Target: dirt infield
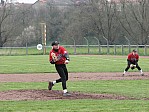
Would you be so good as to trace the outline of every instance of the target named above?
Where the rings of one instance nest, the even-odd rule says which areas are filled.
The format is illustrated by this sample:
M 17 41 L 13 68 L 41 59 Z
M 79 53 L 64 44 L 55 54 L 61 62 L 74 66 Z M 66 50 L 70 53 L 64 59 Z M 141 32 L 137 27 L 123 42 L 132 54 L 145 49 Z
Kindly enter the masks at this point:
M 71 96 L 64 97 L 62 94 L 62 91 L 58 91 L 54 90 L 51 91 L 47 90 L 10 90 L 12 91 L 0 92 L 0 99 L 1 101 L 12 100 L 18 101 L 21 100 L 58 100 L 67 99 L 71 100 L 80 99 L 108 99 L 125 100 L 149 100 L 149 99 L 141 99 L 131 98 L 124 96 L 108 94 L 91 94 L 76 92 L 71 92 Z
M 149 72 L 145 72 L 145 75 L 143 76 L 141 76 L 139 72 L 128 72 L 123 78 L 122 76 L 122 72 L 120 73 L 113 73 L 109 72 L 111 73 L 69 73 L 69 80 L 72 81 L 90 80 L 136 80 L 145 79 L 149 79 Z M 51 81 L 56 79 L 59 78 L 58 74 L 56 73 L 45 73 L 41 74 L 37 73 L 39 74 L 0 74 L 0 82 L 46 82 L 50 80 Z
M 91 94 L 76 92 L 71 92 L 71 97 L 63 97 L 62 92 L 63 91 L 59 91 L 53 90 L 54 91 L 44 90 L 12 90 L 8 91 L 4 91 L 0 92 L 0 101 L 11 100 L 49 100 L 53 100 L 72 99 L 108 99 L 127 100 L 149 100 L 148 98 L 144 99 L 128 98 L 130 97 L 116 95 L 110 94 Z M 70 81 L 89 80 L 137 80 L 144 79 L 148 80 L 149 78 L 149 72 L 145 72 L 145 75 L 143 76 L 140 75 L 139 72 L 129 72 L 131 73 L 127 73 L 124 77 L 122 77 L 122 73 L 69 73 L 69 79 Z M 51 81 L 56 79 L 60 77 L 55 73 L 47 73 L 45 74 L 0 74 L 0 82 L 48 82 L 49 80 Z

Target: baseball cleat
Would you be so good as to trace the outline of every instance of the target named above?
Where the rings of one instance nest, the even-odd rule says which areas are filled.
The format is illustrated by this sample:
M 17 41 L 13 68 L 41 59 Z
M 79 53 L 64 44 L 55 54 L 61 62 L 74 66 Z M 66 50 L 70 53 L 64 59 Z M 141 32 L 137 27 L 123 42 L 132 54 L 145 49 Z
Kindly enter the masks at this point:
M 141 76 L 144 76 L 144 73 L 141 73 Z
M 51 82 L 49 82 L 48 89 L 48 90 L 52 90 L 52 87 L 55 85 Z
M 122 76 L 126 75 L 124 74 L 123 72 Z
M 70 96 L 72 95 L 68 92 L 64 93 L 63 94 L 64 97 Z

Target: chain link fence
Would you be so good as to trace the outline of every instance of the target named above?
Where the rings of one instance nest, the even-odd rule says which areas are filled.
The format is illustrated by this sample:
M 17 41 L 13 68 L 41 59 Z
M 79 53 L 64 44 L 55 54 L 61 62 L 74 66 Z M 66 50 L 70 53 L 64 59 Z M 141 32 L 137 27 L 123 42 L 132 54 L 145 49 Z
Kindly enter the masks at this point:
M 70 55 L 81 55 L 85 54 L 90 55 L 126 55 L 132 51 L 134 49 L 136 49 L 138 51 L 139 55 L 145 56 L 149 56 L 149 45 L 61 45 L 63 46 L 67 49 Z M 51 50 L 51 46 L 46 46 L 42 48 L 44 49 L 40 50 L 37 50 L 37 46 L 32 46 L 30 47 L 0 47 L 0 55 L 6 56 L 19 55 L 48 55 L 50 50 Z

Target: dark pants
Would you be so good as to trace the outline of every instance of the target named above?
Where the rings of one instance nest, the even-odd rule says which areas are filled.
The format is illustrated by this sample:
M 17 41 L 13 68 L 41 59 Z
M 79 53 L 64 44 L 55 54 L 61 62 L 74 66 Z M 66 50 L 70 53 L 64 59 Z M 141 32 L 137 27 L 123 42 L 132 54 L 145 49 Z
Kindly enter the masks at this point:
M 125 70 L 127 72 L 129 69 L 131 64 L 137 65 L 136 66 L 136 67 L 140 72 L 141 69 L 138 64 L 137 62 L 132 62 L 127 60 L 128 62 L 128 64 Z
M 68 72 L 65 64 L 61 64 L 59 65 L 55 64 L 55 67 L 60 77 L 60 79 L 58 79 L 57 78 L 56 83 L 62 82 L 62 86 L 63 90 L 68 88 L 66 86 L 66 82 L 68 79 Z

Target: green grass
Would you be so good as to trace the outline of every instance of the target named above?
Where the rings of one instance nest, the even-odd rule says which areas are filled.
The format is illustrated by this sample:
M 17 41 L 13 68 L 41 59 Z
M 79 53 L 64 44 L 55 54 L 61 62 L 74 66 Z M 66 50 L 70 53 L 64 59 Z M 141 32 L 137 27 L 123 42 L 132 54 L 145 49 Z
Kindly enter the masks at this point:
M 97 100 L 93 100 L 86 99 L 82 100 L 61 100 L 41 101 L 0 101 L 0 111 L 3 112 L 148 112 L 149 109 L 148 104 L 149 106 L 149 101 L 147 100 Z M 70 91 L 77 91 L 89 93 L 98 93 L 123 95 L 126 96 L 138 98 L 149 98 L 149 84 L 148 80 L 123 80 L 115 81 L 117 80 L 111 81 L 82 81 L 68 82 L 68 87 Z M 0 91 L 12 90 L 29 89 L 46 89 L 47 87 L 47 83 L 43 82 L 32 82 L 24 83 L 10 82 L 8 83 L 0 83 Z M 53 89 L 56 90 L 61 90 L 61 84 L 56 84 Z
M 120 101 L 114 100 L 55 100 L 51 101 L 17 101 L 19 102 L 13 101 L 0 101 L 0 111 L 3 112 L 148 112 L 149 108 L 149 101 L 133 100 L 118 100 Z
M 122 72 L 126 66 L 127 65 L 127 61 L 126 60 L 127 56 L 114 56 L 96 55 L 89 55 L 91 56 L 83 55 L 85 56 L 79 55 L 70 55 L 70 59 L 71 59 L 70 63 L 66 66 L 68 66 L 68 71 L 71 72 Z M 50 64 L 48 60 L 49 56 L 47 55 L 31 55 L 29 56 L 0 56 L 0 73 L 43 73 L 56 72 L 55 69 L 54 65 Z M 148 66 L 149 62 L 149 58 L 140 58 L 139 64 L 143 70 L 144 71 L 149 71 Z M 137 71 L 138 70 L 134 70 L 132 71 Z M 133 70 L 129 70 L 131 71 Z
M 85 99 L 83 100 L 61 100 L 39 101 L 0 101 L 0 112 L 149 112 L 149 100 L 91 100 Z M 78 91 L 88 93 L 97 93 L 122 95 L 130 97 L 139 98 L 149 98 L 149 80 L 111 80 L 105 81 L 99 80 L 101 81 L 80 81 L 68 82 L 68 87 L 69 91 Z M 71 62 L 67 65 L 69 72 L 122 72 L 126 65 L 126 60 L 127 56 L 106 56 L 100 55 L 92 56 L 70 55 Z M 56 72 L 54 66 L 49 63 L 48 59 L 48 55 L 32 55 L 28 56 L 0 56 L 0 73 L 37 73 L 52 72 Z M 32 89 L 47 89 L 47 82 L 6 82 L 4 83 L 0 82 L 0 91 L 16 90 L 25 89 L 25 90 Z M 143 71 L 149 71 L 148 66 L 149 62 L 149 58 L 140 58 L 139 65 L 142 67 Z M 61 90 L 61 84 L 56 84 L 53 89 L 56 90 Z M 133 70 L 136 71 L 138 70 Z M 49 80 L 51 79 L 46 79 Z

